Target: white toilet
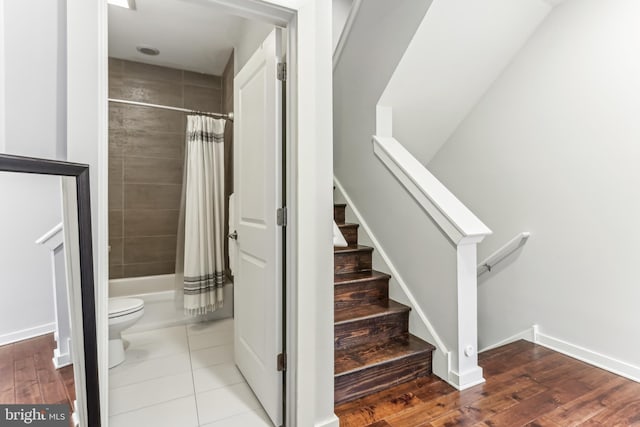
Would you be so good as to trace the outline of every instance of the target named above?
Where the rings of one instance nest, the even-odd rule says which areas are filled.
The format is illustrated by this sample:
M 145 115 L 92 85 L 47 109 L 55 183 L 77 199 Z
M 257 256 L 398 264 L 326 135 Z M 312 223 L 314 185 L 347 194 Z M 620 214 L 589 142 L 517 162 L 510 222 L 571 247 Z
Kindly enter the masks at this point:
M 134 325 L 144 314 L 144 300 L 136 298 L 110 298 L 108 303 L 109 319 L 109 368 L 112 368 L 122 363 L 125 359 L 124 345 L 121 334 L 124 330 Z

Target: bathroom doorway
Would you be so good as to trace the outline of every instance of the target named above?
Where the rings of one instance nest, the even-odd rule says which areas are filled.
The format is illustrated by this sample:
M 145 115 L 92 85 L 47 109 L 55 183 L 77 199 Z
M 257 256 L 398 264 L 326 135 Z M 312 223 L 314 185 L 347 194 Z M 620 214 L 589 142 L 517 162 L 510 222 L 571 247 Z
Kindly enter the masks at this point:
M 234 156 L 238 123 L 249 123 L 247 129 L 255 129 L 260 121 L 238 116 L 242 108 L 234 108 L 234 78 L 251 62 L 253 55 L 274 30 L 273 26 L 237 16 L 210 4 L 177 0 L 167 1 L 137 0 L 109 6 L 109 297 L 142 301 L 145 314 L 121 333 L 125 358 L 110 370 L 110 426 L 138 425 L 142 421 L 156 425 L 281 425 L 283 421 L 283 373 L 277 370 L 273 354 L 272 378 L 279 378 L 273 390 L 255 388 L 261 378 L 254 375 L 250 365 L 238 368 L 235 346 L 239 329 L 235 315 L 239 302 L 233 297 L 250 298 L 234 290 L 234 280 L 247 257 L 236 256 L 236 240 L 226 238 L 243 225 L 237 218 L 245 205 L 230 206 L 237 184 Z M 225 183 L 221 187 L 219 227 L 223 230 L 222 254 L 224 279 L 218 293 L 220 303 L 215 310 L 206 309 L 198 316 L 185 315 L 185 300 L 181 301 L 180 270 L 176 270 L 176 253 L 183 243 L 180 230 L 181 219 L 189 162 L 185 162 L 191 134 L 188 117 L 211 117 L 223 122 L 213 141 L 222 145 L 219 175 Z M 279 292 L 271 294 L 282 303 L 282 252 L 273 251 L 274 283 Z M 282 321 L 284 307 L 280 304 L 274 318 L 272 340 L 283 352 Z M 253 170 L 270 160 L 261 159 L 255 145 L 246 158 Z M 250 353 L 259 348 L 254 329 L 243 335 L 243 341 L 253 341 Z M 272 170 L 279 178 L 272 183 L 279 193 L 282 168 Z M 258 280 L 249 273 L 237 277 L 249 284 Z M 271 199 L 275 229 L 275 204 L 281 205 L 281 199 Z M 258 320 L 259 307 L 254 307 L 250 314 Z M 119 314 L 110 309 L 110 336 L 112 328 L 111 320 Z M 276 146 L 282 148 L 282 132 L 273 132 L 280 137 Z M 253 184 L 264 184 L 264 176 Z M 240 230 L 240 245 L 245 234 Z

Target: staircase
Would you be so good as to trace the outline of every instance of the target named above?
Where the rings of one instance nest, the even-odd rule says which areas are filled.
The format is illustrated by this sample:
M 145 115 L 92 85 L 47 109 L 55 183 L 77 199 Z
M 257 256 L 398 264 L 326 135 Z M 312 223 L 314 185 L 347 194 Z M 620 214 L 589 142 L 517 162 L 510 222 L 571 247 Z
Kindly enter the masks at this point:
M 334 218 L 348 243 L 348 247 L 334 247 L 334 294 L 335 388 L 334 401 L 336 405 L 356 399 L 420 377 L 430 375 L 434 346 L 410 334 L 408 328 L 409 307 L 388 299 L 388 283 L 390 276 L 372 269 L 372 247 L 358 245 L 358 224 L 345 223 L 345 204 L 334 204 Z

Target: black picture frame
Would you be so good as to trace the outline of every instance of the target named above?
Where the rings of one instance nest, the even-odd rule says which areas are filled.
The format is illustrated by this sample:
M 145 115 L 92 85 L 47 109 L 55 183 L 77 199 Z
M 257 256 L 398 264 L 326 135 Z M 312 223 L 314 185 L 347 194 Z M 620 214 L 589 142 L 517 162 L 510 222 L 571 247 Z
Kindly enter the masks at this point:
M 72 177 L 76 179 L 80 269 L 81 284 L 80 282 L 83 319 L 84 359 L 85 365 L 87 424 L 92 427 L 101 427 L 97 347 L 95 297 L 92 243 L 89 165 L 53 160 L 0 154 L 0 172 L 11 172 Z

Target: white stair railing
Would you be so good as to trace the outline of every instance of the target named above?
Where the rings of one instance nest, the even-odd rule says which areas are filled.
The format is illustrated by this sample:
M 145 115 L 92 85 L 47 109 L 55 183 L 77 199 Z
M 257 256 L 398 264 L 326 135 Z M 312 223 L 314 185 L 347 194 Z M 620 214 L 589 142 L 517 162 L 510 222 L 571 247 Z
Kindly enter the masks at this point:
M 396 140 L 391 135 L 391 112 L 389 108 L 378 107 L 378 135 L 373 137 L 374 152 L 426 212 L 438 225 L 445 235 L 457 249 L 457 346 L 450 355 L 447 381 L 461 390 L 483 382 L 482 368 L 478 367 L 477 350 L 478 337 L 477 320 L 477 245 L 492 231 L 481 221 Z
M 54 337 L 58 347 L 54 350 L 53 362 L 56 369 L 66 366 L 72 363 L 72 345 L 66 270 L 66 265 L 64 249 L 64 235 L 63 224 L 61 223 L 55 226 L 36 241 L 36 244 L 42 245 L 48 248 L 51 254 L 52 272 L 54 289 L 55 327 Z

